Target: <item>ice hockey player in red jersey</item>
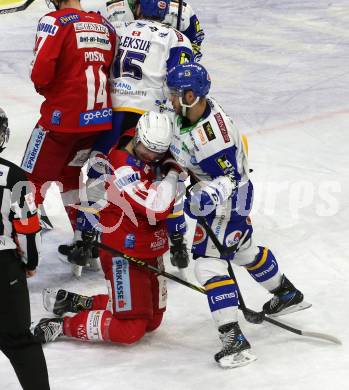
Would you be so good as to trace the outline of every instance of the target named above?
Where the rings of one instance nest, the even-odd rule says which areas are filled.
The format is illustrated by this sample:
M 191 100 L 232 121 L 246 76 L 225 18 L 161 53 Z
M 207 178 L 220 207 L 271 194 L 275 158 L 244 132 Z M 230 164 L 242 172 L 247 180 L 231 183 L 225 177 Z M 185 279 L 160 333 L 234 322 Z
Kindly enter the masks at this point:
M 120 38 L 119 52 L 114 62 L 111 78 L 111 92 L 113 103 L 113 130 L 99 137 L 91 152 L 90 167 L 88 173 L 89 179 L 98 178 L 100 174 L 93 165 L 94 157 L 100 161 L 118 141 L 121 134 L 136 125 L 141 115 L 147 111 L 159 111 L 166 97 L 163 88 L 167 71 L 177 64 L 188 62 L 193 59 L 193 54 L 191 44 L 188 38 L 173 28 L 165 25 L 162 22 L 168 13 L 170 0 L 163 1 L 153 0 L 140 0 L 133 3 L 132 9 L 133 15 L 131 21 L 120 21 L 114 20 L 113 24 Z M 181 269 L 188 267 L 189 259 L 184 238 L 186 227 L 183 211 L 180 206 L 169 216 L 168 223 L 171 244 L 170 249 L 170 255 L 171 263 Z M 98 253 L 85 253 L 81 251 L 87 236 L 93 236 L 93 231 L 80 212 L 78 219 L 78 223 L 75 243 L 71 245 L 61 244 L 58 249 L 61 258 L 66 255 L 67 260 L 74 263 L 77 258 L 76 254 L 82 253 L 78 261 L 81 265 L 85 263 L 92 264 L 97 261 Z M 81 240 L 78 235 L 81 230 Z
M 117 250 L 120 256 L 113 256 L 108 252 L 101 250 L 100 257 L 108 288 L 109 295 L 99 295 L 92 297 L 85 297 L 65 290 L 43 289 L 44 307 L 58 316 L 68 312 L 79 313 L 72 317 L 65 317 L 42 319 L 35 328 L 35 334 L 44 342 L 54 341 L 58 337 L 64 335 L 86 340 L 102 340 L 129 344 L 137 341 L 148 331 L 155 330 L 161 323 L 166 306 L 167 291 L 164 278 L 149 271 L 138 268 L 126 260 L 128 255 L 142 260 L 155 267 L 163 268 L 162 256 L 168 249 L 166 218 L 174 205 L 180 173 L 170 165 L 167 174 L 158 175 L 159 165 L 155 163 L 163 158 L 170 144 L 172 137 L 172 127 L 167 115 L 153 112 L 148 112 L 139 119 L 136 129 L 130 129 L 123 134 L 117 147 L 111 151 L 108 157 L 113 173 L 106 182 L 108 205 L 101 211 L 100 222 L 103 227 L 102 242 Z M 103 199 L 103 193 L 98 194 L 98 189 L 95 195 L 97 200 Z
M 28 142 L 21 166 L 28 174 L 29 178 L 36 186 L 36 203 L 42 204 L 50 182 L 55 181 L 60 182 L 62 197 L 69 215 L 73 209 L 67 205 L 78 203 L 79 176 L 82 166 L 88 158 L 91 147 L 102 131 L 111 129 L 112 112 L 108 81 L 109 73 L 116 49 L 116 36 L 114 28 L 100 14 L 93 12 L 84 12 L 81 8 L 79 0 L 47 0 L 47 3 L 55 6 L 56 10 L 42 17 L 38 24 L 31 73 L 31 78 L 37 92 L 45 98 L 41 108 L 41 116 Z M 71 215 L 72 224 L 75 224 L 75 216 Z

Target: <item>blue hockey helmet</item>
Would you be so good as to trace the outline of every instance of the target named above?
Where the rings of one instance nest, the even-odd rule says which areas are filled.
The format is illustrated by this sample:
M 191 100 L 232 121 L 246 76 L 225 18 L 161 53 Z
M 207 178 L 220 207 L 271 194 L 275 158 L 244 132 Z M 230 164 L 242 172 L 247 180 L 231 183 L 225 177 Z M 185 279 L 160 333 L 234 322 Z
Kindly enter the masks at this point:
M 146 17 L 155 18 L 162 20 L 164 19 L 166 15 L 169 11 L 170 0 L 139 0 L 142 15 Z
M 206 69 L 202 65 L 195 63 L 188 63 L 174 66 L 167 74 L 167 85 L 171 93 L 175 93 L 181 95 L 185 92 L 190 90 L 194 92 L 197 97 L 201 97 L 207 95 L 210 89 L 211 84 L 211 80 L 209 75 Z

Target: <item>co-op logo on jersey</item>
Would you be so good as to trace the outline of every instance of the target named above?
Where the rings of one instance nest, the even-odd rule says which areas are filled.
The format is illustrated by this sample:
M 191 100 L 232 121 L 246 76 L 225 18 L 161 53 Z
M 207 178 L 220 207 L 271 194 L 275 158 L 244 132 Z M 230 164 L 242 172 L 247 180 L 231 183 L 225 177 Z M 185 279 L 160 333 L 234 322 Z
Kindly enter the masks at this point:
M 111 107 L 106 109 L 98 110 L 85 112 L 80 114 L 80 126 L 94 125 L 106 123 L 111 122 L 112 118 L 112 111 Z

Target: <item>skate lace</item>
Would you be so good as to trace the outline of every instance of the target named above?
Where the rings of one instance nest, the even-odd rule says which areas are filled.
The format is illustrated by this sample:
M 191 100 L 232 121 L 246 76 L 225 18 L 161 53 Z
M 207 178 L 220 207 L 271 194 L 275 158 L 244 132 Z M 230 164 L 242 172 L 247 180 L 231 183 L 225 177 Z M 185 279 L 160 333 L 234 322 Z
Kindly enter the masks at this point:
M 278 296 L 274 296 L 270 301 L 270 305 L 271 309 L 273 309 L 278 306 L 280 300 Z
M 59 322 L 50 322 L 48 323 L 43 325 L 42 328 L 42 329 L 44 333 L 44 337 L 46 341 L 52 341 L 54 340 L 62 334 L 62 332 L 61 327 L 62 329 L 62 324 Z
M 222 340 L 223 347 L 222 351 L 225 351 L 232 348 L 236 348 L 243 340 L 243 336 L 235 329 L 231 329 L 229 332 L 221 334 L 220 336 L 221 342 Z

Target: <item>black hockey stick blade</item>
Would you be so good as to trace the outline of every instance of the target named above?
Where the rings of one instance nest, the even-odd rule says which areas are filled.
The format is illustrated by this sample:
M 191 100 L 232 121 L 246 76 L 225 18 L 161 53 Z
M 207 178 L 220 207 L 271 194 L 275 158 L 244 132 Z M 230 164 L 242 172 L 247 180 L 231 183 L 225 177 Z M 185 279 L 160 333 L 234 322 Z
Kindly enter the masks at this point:
M 26 0 L 22 5 L 15 7 L 3 9 L 0 10 L 0 14 L 7 14 L 22 11 L 29 7 L 28 6 L 34 2 L 34 0 Z

